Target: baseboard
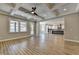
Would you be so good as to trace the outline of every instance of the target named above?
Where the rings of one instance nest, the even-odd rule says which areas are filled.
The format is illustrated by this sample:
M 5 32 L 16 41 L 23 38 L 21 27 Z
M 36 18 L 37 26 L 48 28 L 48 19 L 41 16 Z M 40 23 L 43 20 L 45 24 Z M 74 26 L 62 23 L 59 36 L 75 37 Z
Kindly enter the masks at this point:
M 34 35 L 28 35 L 26 36 L 22 36 L 13 38 L 5 39 L 0 40 L 0 42 L 5 41 L 11 40 L 20 39 L 30 37 Z
M 79 43 L 79 41 L 75 40 L 65 39 L 65 41 L 69 41 Z

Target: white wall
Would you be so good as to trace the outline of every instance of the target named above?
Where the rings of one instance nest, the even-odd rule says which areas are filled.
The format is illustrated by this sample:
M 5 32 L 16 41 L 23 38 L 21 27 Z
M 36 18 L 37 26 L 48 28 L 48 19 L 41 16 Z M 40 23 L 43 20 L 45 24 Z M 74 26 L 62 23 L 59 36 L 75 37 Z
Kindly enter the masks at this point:
M 79 14 L 78 13 L 76 14 L 68 15 L 64 17 L 65 21 L 65 40 L 68 40 L 79 41 Z
M 0 35 L 8 33 L 8 25 L 7 27 L 8 23 L 8 17 L 6 16 L 0 15 Z
M 9 32 L 9 21 L 12 20 L 22 21 L 24 20 L 16 19 L 11 17 L 11 18 L 8 16 L 7 16 L 0 14 L 0 35 L 6 35 L 11 34 L 16 35 L 14 34 L 23 35 L 27 35 L 28 33 L 27 32 L 29 31 L 25 32 L 12 33 Z
M 64 24 L 64 18 L 62 17 L 63 18 L 58 18 L 46 21 L 46 24 Z

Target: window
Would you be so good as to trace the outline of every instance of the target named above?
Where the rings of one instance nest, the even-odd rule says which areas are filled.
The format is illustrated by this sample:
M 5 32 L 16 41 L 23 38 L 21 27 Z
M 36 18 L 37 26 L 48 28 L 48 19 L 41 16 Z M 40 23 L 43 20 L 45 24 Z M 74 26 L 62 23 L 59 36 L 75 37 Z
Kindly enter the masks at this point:
M 52 28 L 53 29 L 57 29 L 57 25 L 53 25 Z
M 26 23 L 26 22 L 20 22 L 20 32 L 26 32 L 26 26 L 27 28 Z
M 16 25 L 16 32 L 19 32 L 19 22 L 17 20 Z
M 26 28 L 27 30 L 26 26 L 27 28 L 26 23 L 27 22 L 23 22 L 19 21 L 21 22 L 18 21 L 10 20 L 10 30 L 8 31 L 13 32 L 26 32 Z
M 10 32 L 18 32 L 18 22 L 16 21 L 10 20 Z

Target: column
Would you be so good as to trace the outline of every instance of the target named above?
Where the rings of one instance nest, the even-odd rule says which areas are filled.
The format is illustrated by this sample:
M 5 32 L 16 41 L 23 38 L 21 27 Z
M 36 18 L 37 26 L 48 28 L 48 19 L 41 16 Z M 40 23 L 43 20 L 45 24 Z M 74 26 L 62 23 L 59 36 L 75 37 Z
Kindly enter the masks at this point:
M 27 34 L 31 35 L 30 34 L 31 30 L 30 23 L 31 22 L 27 21 Z
M 34 34 L 37 36 L 39 36 L 40 32 L 40 23 L 38 22 L 34 22 Z

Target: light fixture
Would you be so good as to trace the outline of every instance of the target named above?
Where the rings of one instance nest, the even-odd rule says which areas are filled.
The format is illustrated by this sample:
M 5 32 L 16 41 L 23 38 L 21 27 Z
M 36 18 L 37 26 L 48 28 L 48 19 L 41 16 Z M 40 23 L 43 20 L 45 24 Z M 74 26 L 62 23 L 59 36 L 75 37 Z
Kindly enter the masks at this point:
M 33 14 L 34 14 L 34 12 L 30 12 Z
M 63 10 L 65 11 L 68 10 L 64 8 Z

